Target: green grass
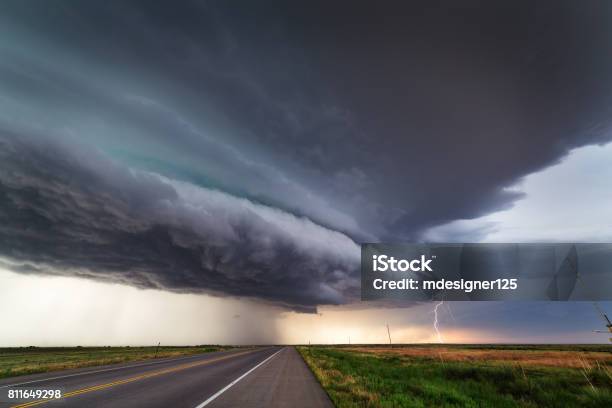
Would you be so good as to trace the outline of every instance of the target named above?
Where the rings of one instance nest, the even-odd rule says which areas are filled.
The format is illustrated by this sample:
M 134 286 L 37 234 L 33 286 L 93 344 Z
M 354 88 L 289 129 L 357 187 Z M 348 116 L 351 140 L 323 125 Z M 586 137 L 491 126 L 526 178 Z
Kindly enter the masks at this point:
M 74 347 L 42 348 L 36 347 L 0 348 L 0 378 L 68 369 L 143 360 L 157 358 L 173 357 L 224 350 L 230 348 L 223 346 L 197 346 L 193 347 L 161 347 L 156 351 L 156 347 Z
M 369 354 L 329 347 L 298 347 L 299 351 L 337 407 L 549 407 L 612 407 L 612 380 L 609 367 L 592 366 L 585 370 L 563 367 L 546 367 L 490 364 L 486 362 L 440 361 L 385 354 Z

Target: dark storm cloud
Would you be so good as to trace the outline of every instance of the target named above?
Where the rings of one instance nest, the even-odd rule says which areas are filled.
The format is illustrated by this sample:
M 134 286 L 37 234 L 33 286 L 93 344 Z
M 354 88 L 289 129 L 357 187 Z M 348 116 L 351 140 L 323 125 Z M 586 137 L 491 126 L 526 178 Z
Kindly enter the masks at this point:
M 311 59 L 317 61 L 316 69 L 326 86 L 347 113 L 348 132 L 332 137 L 324 132 L 311 132 L 284 154 L 296 153 L 296 160 L 317 143 L 324 154 L 311 156 L 311 168 L 336 176 L 357 170 L 365 177 L 345 184 L 352 194 L 367 194 L 367 205 L 353 209 L 357 214 L 367 209 L 366 219 L 384 223 L 385 227 L 379 234 L 387 239 L 413 236 L 425 227 L 449 220 L 472 217 L 507 207 L 520 196 L 502 189 L 523 176 L 551 164 L 577 146 L 608 141 L 612 88 L 610 41 L 611 4 L 603 2 L 434 2 L 384 2 L 379 6 L 337 3 L 324 7 L 305 6 L 292 13 L 290 35 Z M 251 14 L 242 11 L 241 16 L 246 19 Z
M 484 2 L 308 2 L 188 1 L 177 4 L 149 1 L 55 2 L 5 1 L 0 8 L 0 126 L 15 134 L 44 133 L 21 147 L 31 152 L 58 136 L 96 147 L 131 166 L 194 184 L 181 186 L 116 165 L 84 163 L 70 168 L 71 179 L 62 178 L 54 172 L 66 151 L 56 157 L 35 156 L 49 162 L 49 174 L 41 173 L 41 166 L 6 153 L 7 163 L 26 177 L 17 181 L 3 173 L 3 217 L 12 222 L 3 231 L 3 241 L 12 245 L 12 256 L 31 265 L 57 262 L 57 268 L 91 268 L 97 278 L 125 279 L 135 285 L 242 294 L 298 305 L 342 302 L 350 291 L 317 292 L 317 285 L 343 282 L 332 273 L 338 258 L 327 254 L 322 271 L 299 274 L 298 282 L 314 294 L 301 299 L 281 277 L 280 269 L 262 273 L 261 253 L 283 261 L 286 270 L 316 268 L 293 241 L 275 238 L 263 253 L 255 240 L 226 240 L 227 227 L 240 237 L 250 237 L 251 228 L 267 229 L 257 217 L 239 216 L 240 223 L 212 224 L 189 234 L 194 203 L 183 196 L 196 185 L 225 191 L 232 208 L 240 208 L 236 196 L 277 209 L 297 232 L 314 224 L 345 233 L 357 240 L 417 240 L 426 228 L 452 220 L 470 218 L 511 206 L 521 194 L 503 190 L 524 176 L 554 163 L 578 146 L 607 142 L 612 90 L 611 7 L 606 1 Z M 202 248 L 218 248 L 232 260 L 221 270 L 200 264 L 202 259 L 216 259 Z M 149 202 L 177 204 L 164 209 L 160 224 L 153 223 L 162 207 L 149 208 Z M 64 246 L 45 246 L 56 234 L 68 237 Z M 232 276 L 256 275 L 233 287 Z M 3 147 L 17 149 L 14 138 Z M 59 176 L 57 185 L 43 180 Z M 172 275 L 161 270 L 186 271 Z
M 8 269 L 24 273 L 64 274 L 127 284 L 144 288 L 154 288 L 184 292 L 201 292 L 258 298 L 300 310 L 313 310 L 319 304 L 339 304 L 355 299 L 358 286 L 356 278 L 360 250 L 348 237 L 277 210 L 264 207 L 222 193 L 168 180 L 152 174 L 132 171 L 108 160 L 92 151 L 49 142 L 33 143 L 31 139 L 2 136 L 0 140 L 0 158 L 4 164 L 0 176 L 0 257 L 7 259 L 3 263 Z
M 183 2 L 179 5 L 145 1 L 108 2 L 94 5 L 68 1 L 35 5 L 28 2 L 5 3 L 4 21 L 15 41 L 7 49 L 31 61 L 13 68 L 13 77 L 43 66 L 62 72 L 63 80 L 41 71 L 36 77 L 50 80 L 36 90 L 14 81 L 17 91 L 59 102 L 64 119 L 75 113 L 106 119 L 124 127 L 132 140 L 154 141 L 190 163 L 192 170 L 214 184 L 308 217 L 361 239 L 413 239 L 427 227 L 460 218 L 471 218 L 510 206 L 521 195 L 502 189 L 527 174 L 554 163 L 574 147 L 607 141 L 611 90 L 612 54 L 609 48 L 611 7 L 608 2 L 429 2 L 308 2 L 300 5 L 283 2 Z M 147 98 L 120 99 L 117 89 L 129 90 L 133 81 Z M 159 111 L 180 113 L 181 121 L 160 121 Z M 125 144 L 122 149 L 133 155 L 142 153 L 139 147 Z M 242 152 L 249 160 L 233 158 L 233 151 Z M 91 134 L 87 127 L 79 126 L 77 132 Z M 62 87 L 68 79 L 75 86 Z
M 232 130 L 218 138 L 271 163 L 282 175 L 267 172 L 260 182 L 248 180 L 249 194 L 360 237 L 413 238 L 426 227 L 459 218 L 469 218 L 509 206 L 519 195 L 502 190 L 522 176 L 555 162 L 573 147 L 605 141 L 611 100 L 610 5 L 606 2 L 435 2 L 384 2 L 374 7 L 370 2 L 309 2 L 301 5 L 270 1 L 262 3 L 190 2 L 177 6 L 154 2 L 111 2 L 95 6 L 70 2 L 34 8 L 21 4 L 14 22 L 33 23 L 36 32 L 50 36 L 65 51 L 117 76 L 115 64 L 120 64 L 125 72 L 155 78 L 154 92 L 186 116 L 205 115 L 209 123 Z M 178 152 L 201 155 L 210 150 L 204 138 L 193 136 L 176 139 Z M 224 180 L 220 171 L 213 177 L 226 187 L 245 190 L 239 170 Z M 147 135 L 185 134 L 158 127 Z M 298 187 L 283 188 L 284 176 Z M 321 197 L 315 204 L 304 198 Z M 132 120 L 144 121 L 133 111 Z

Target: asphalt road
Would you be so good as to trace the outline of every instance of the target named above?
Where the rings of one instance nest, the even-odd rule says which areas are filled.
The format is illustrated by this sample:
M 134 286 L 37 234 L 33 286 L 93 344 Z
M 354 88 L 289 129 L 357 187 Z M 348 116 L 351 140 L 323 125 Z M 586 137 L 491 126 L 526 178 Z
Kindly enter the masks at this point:
M 304 408 L 333 407 L 331 402 L 297 352 L 293 347 L 267 347 L 247 350 L 243 349 L 176 358 L 48 373 L 0 380 L 0 395 L 5 398 L 7 389 L 25 388 L 30 389 L 61 389 L 64 397 L 58 400 L 41 400 L 31 399 L 26 402 L 8 402 L 0 400 L 0 407 L 59 407 L 63 408 L 80 407 L 145 407 L 149 408 L 162 407 L 193 408 L 214 407 L 279 407 Z

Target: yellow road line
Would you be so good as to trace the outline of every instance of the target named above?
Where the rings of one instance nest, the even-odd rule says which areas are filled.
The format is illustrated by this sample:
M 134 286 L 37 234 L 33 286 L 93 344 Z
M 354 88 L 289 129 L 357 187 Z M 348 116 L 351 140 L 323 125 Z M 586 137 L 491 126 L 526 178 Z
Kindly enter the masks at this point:
M 156 376 L 178 371 L 194 367 L 208 364 L 253 352 L 255 349 L 228 355 L 213 359 L 184 364 L 177 366 L 165 369 L 154 371 L 125 379 L 103 384 L 101 384 L 65 393 L 61 398 L 55 399 L 42 399 L 24 403 L 10 407 L 13 408 L 23 408 L 30 407 L 79 395 L 90 392 L 104 389 L 119 385 L 128 383 Z

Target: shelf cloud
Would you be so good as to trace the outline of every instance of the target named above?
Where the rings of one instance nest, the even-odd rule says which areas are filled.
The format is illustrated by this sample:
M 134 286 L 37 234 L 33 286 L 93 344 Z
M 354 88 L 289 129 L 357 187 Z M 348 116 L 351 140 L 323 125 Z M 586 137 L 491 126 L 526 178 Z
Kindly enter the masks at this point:
M 36 143 L 27 138 L 0 137 L 0 158 L 4 164 L 0 176 L 0 229 L 1 255 L 10 269 L 28 273 L 41 273 L 84 277 L 141 287 L 192 293 L 199 292 L 259 299 L 303 311 L 313 311 L 317 305 L 345 303 L 358 297 L 359 247 L 347 236 L 320 226 L 307 219 L 220 192 L 169 179 L 155 174 L 131 170 L 113 162 L 91 149 L 49 141 Z
M 554 165 L 577 148 L 611 141 L 612 96 L 611 7 L 605 2 L 560 1 L 548 4 L 519 1 L 509 5 L 487 2 L 404 2 L 382 5 L 313 1 L 298 5 L 281 2 L 242 2 L 240 7 L 221 1 L 187 1 L 171 5 L 148 1 L 78 2 L 57 0 L 34 6 L 32 2 L 4 1 L 0 8 L 0 258 L 14 271 L 78 276 L 148 288 L 254 298 L 298 310 L 314 311 L 317 305 L 348 304 L 358 299 L 359 243 L 427 240 L 427 230 L 456 221 L 475 219 L 512 207 L 525 194 L 511 187 L 528 175 Z

